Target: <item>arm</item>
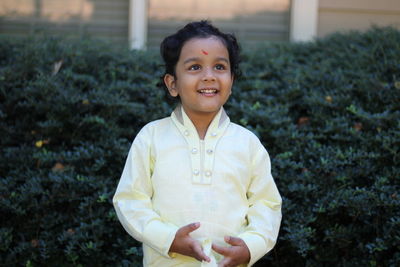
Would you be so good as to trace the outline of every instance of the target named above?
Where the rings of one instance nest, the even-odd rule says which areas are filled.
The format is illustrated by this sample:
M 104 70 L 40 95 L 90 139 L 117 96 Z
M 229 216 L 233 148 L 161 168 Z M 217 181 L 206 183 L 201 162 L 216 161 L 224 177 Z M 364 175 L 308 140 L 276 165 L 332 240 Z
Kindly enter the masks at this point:
M 162 255 L 166 257 L 170 257 L 170 253 L 178 253 L 195 258 L 200 261 L 211 261 L 204 253 L 199 242 L 190 237 L 189 233 L 200 227 L 200 223 L 195 223 L 184 226 L 180 228 L 162 219 L 153 209 L 151 200 L 153 193 L 153 188 L 151 180 L 151 175 L 154 168 L 151 156 L 150 134 L 144 128 L 135 139 L 130 150 L 120 181 L 113 199 L 113 203 L 118 217 L 121 223 L 127 232 L 137 240 L 144 243 L 157 251 Z
M 249 206 L 247 217 L 248 225 L 243 233 L 242 232 L 239 236 L 246 244 L 250 252 L 250 257 L 249 267 L 253 264 L 273 248 L 276 242 L 279 231 L 282 216 L 281 211 L 281 204 L 282 200 L 271 174 L 271 165 L 269 155 L 258 139 L 257 148 L 253 148 L 254 153 L 251 167 L 252 173 L 251 182 L 247 191 L 247 195 Z
M 114 208 L 121 223 L 127 232 L 137 240 L 144 243 L 157 251 L 164 256 L 169 257 L 168 253 L 171 245 L 175 237 L 178 227 L 170 223 L 163 220 L 153 209 L 151 200 L 153 193 L 153 189 L 151 179 L 152 166 L 151 149 L 149 129 L 145 127 L 140 132 L 134 141 L 129 152 L 123 172 L 113 199 Z
M 218 267 L 232 266 L 236 266 L 247 262 L 249 267 L 272 249 L 276 242 L 281 220 L 281 198 L 275 184 L 271 174 L 270 160 L 267 152 L 257 139 L 256 147 L 251 148 L 253 159 L 250 167 L 251 171 L 251 181 L 247 190 L 247 195 L 249 208 L 247 215 L 248 225 L 238 237 L 225 237 L 225 242 L 231 246 L 226 247 L 213 244 L 213 250 L 225 257 L 219 264 Z

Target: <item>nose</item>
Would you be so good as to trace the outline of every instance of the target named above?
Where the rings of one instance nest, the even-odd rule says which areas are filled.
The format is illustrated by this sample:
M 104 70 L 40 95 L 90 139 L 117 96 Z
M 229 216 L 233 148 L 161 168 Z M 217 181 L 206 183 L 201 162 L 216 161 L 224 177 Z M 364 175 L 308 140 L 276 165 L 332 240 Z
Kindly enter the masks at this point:
M 215 75 L 212 68 L 206 68 L 204 71 L 203 81 L 215 81 Z

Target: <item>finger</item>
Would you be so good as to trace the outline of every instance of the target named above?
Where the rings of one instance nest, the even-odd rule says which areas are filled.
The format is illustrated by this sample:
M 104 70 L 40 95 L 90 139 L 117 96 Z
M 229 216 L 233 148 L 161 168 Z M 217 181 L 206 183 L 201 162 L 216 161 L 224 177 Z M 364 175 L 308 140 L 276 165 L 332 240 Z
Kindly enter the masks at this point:
M 230 250 L 230 248 L 225 247 L 214 244 L 212 244 L 212 249 L 218 253 L 222 255 L 228 255 Z
M 194 223 L 192 223 L 184 226 L 179 229 L 179 232 L 182 234 L 187 235 L 192 232 L 199 228 L 200 227 L 200 223 L 198 222 Z
M 210 262 L 210 258 L 205 254 L 200 245 L 200 244 L 197 243 L 197 244 L 193 246 L 193 250 L 195 254 L 195 258 L 200 261 L 205 261 Z
M 227 267 L 231 265 L 229 265 L 230 263 L 230 259 L 228 258 L 224 258 L 223 260 L 219 262 L 218 267 Z
M 241 246 L 245 243 L 244 242 L 241 238 L 230 236 L 225 236 L 224 238 L 225 242 L 233 246 Z

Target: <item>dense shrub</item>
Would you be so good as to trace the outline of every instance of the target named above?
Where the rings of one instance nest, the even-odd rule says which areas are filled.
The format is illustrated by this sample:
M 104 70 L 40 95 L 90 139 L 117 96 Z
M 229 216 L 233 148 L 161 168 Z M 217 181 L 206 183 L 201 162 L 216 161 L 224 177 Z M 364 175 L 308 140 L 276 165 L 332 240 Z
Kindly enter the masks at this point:
M 274 176 L 284 199 L 282 227 L 277 247 L 257 265 L 284 266 L 396 266 L 400 258 L 400 32 L 390 28 L 377 28 L 364 33 L 337 34 L 310 43 L 290 44 L 273 44 L 245 52 L 242 65 L 243 78 L 235 82 L 234 92 L 226 107 L 231 119 L 255 131 L 271 154 Z M 77 42 L 60 38 L 37 37 L 24 39 L 1 39 L 0 44 L 0 217 L 0 266 L 141 266 L 141 245 L 128 236 L 119 224 L 111 202 L 130 144 L 138 130 L 148 121 L 168 115 L 172 109 L 161 89 L 157 88 L 158 78 L 163 73 L 157 52 L 132 52 L 92 41 Z

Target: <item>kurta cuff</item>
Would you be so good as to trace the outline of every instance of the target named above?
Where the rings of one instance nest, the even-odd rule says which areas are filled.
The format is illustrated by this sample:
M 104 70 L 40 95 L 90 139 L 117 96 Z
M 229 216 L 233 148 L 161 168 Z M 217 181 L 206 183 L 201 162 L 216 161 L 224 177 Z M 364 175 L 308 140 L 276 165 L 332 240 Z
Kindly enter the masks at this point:
M 175 237 L 178 227 L 172 224 L 167 223 L 157 220 L 153 220 L 146 226 L 144 230 L 143 235 L 145 238 L 143 242 L 150 246 L 157 251 L 162 255 L 170 259 L 172 255 L 168 252 Z
M 251 266 L 262 257 L 264 256 L 267 250 L 266 245 L 264 240 L 261 236 L 247 232 L 240 234 L 238 237 L 242 239 L 244 241 L 248 248 L 250 252 L 250 261 L 248 265 L 249 266 Z

